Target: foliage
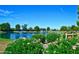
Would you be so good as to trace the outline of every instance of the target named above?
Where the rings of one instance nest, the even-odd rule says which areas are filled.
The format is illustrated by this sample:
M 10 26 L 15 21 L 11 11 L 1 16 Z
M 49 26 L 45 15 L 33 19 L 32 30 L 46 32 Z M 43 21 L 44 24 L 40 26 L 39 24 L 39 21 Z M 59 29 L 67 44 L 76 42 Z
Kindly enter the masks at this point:
M 59 29 L 62 31 L 67 31 L 67 27 L 65 26 L 63 26 Z
M 18 24 L 14 27 L 16 27 L 16 31 L 20 31 L 20 24 Z
M 49 45 L 48 49 L 47 50 L 48 52 L 46 53 L 51 54 L 57 54 L 61 53 L 59 54 L 66 53 L 64 54 L 68 53 L 69 49 L 69 47 L 68 43 L 63 41 L 62 43 L 57 44 L 53 44 Z M 66 46 L 66 44 L 67 44 L 67 45 Z M 67 50 L 68 50 L 68 51 L 67 52 Z
M 58 39 L 59 39 L 60 35 L 61 34 L 53 33 L 48 33 L 46 37 L 47 41 L 50 42 L 54 41 Z
M 10 31 L 16 31 L 16 29 L 15 28 L 11 28 Z
M 27 30 L 27 24 L 23 24 L 25 25 L 22 25 L 22 30 L 25 31 Z
M 47 31 L 50 31 L 50 27 L 47 27 Z
M 71 30 L 76 31 L 78 30 L 78 27 L 74 25 L 72 25 L 71 28 Z
M 39 40 L 39 38 L 41 42 L 44 43 L 45 43 L 45 36 L 42 34 L 36 34 L 31 37 L 37 40 Z
M 69 25 L 67 28 L 68 31 L 71 31 L 71 27 Z
M 1 24 L 0 25 L 0 30 L 3 31 L 10 31 L 10 24 L 8 23 L 3 23 Z
M 78 41 L 79 40 L 75 37 L 70 40 L 68 41 L 73 45 L 75 45 Z
M 46 50 L 48 54 L 74 54 L 79 53 L 79 46 L 77 46 L 76 46 L 76 45 L 78 39 L 77 39 L 73 38 L 75 39 L 70 40 L 72 41 L 66 40 L 63 39 L 62 41 L 55 44 L 50 44 L 47 49 L 48 50 Z M 75 46 L 77 47 L 74 48 L 76 49 L 71 48 L 74 46 Z
M 62 40 L 57 40 L 55 39 L 59 38 L 60 35 L 56 33 L 48 33 L 47 37 L 46 38 L 48 38 L 48 40 L 47 41 L 51 43 L 49 45 L 48 43 L 45 45 L 48 45 L 48 48 L 44 48 L 43 43 L 45 43 L 45 38 L 45 36 L 41 34 L 32 35 L 34 36 L 30 39 L 18 39 L 12 43 L 7 46 L 7 48 L 6 48 L 4 53 L 13 54 L 41 54 L 45 53 L 50 54 L 79 54 L 79 45 L 77 45 L 78 41 L 78 38 L 75 37 L 70 40 L 62 38 Z M 39 40 L 37 39 L 42 39 L 41 42 L 37 42 L 33 40 L 34 39 Z M 41 43 L 42 41 L 42 45 Z
M 41 31 L 46 31 L 46 28 L 40 28 Z
M 43 52 L 43 48 L 41 44 L 39 43 L 35 43 L 37 42 L 33 43 L 30 39 L 19 39 L 14 42 L 8 45 L 7 48 L 6 48 L 4 53 L 11 54 L 42 54 Z
M 76 22 L 77 26 L 79 26 L 79 21 Z
M 39 26 L 35 26 L 34 29 L 34 30 L 38 32 L 39 30 L 40 32 L 40 30 Z
M 49 54 L 56 54 L 58 49 L 57 45 L 50 44 L 46 50 L 46 53 Z
M 32 31 L 34 29 L 31 27 L 27 30 Z

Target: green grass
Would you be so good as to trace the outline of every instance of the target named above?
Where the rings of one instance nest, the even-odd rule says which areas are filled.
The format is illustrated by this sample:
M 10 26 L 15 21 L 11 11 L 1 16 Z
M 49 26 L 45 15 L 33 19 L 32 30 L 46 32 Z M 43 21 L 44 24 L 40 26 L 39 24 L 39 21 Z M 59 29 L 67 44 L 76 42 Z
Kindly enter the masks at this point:
M 13 41 L 11 39 L 1 38 L 0 37 L 0 41 Z

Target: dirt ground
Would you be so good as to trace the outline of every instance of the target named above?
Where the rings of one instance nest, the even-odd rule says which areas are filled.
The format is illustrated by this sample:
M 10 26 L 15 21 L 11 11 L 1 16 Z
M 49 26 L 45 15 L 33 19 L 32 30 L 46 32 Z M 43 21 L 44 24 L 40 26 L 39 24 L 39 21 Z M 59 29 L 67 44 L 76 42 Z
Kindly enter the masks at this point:
M 4 41 L 0 41 L 0 54 L 3 54 L 5 50 L 5 49 L 10 42 L 5 40 Z

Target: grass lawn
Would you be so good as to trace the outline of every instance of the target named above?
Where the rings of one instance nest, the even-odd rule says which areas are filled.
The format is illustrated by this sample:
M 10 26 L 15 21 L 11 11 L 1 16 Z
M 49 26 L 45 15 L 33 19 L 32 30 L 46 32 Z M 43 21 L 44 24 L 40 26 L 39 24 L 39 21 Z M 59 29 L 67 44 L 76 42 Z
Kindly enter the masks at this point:
M 8 44 L 12 42 L 12 40 L 8 39 L 6 39 L 0 38 L 0 54 L 1 54 L 5 51 L 5 47 L 6 48 Z

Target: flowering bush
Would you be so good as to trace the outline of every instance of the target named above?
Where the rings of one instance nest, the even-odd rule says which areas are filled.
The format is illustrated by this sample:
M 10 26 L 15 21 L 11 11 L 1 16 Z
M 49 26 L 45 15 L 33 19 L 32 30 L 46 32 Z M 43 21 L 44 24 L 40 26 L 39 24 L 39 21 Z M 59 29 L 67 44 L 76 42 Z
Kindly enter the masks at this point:
M 60 35 L 56 33 L 48 33 L 46 37 L 47 41 L 50 42 L 54 41 L 58 39 L 59 39 Z
M 72 39 L 71 41 L 65 40 L 61 40 L 63 41 L 56 43 L 58 44 L 50 44 L 47 49 L 46 51 L 48 51 L 45 53 L 52 54 L 74 54 L 79 53 L 79 46 L 76 45 L 77 41 L 77 39 Z
M 44 43 L 45 43 L 45 36 L 42 34 L 36 34 L 31 37 L 34 39 L 39 40 L 39 38 L 41 42 Z
M 17 40 L 14 42 L 10 44 L 9 44 L 4 53 L 13 54 L 42 54 L 43 52 L 43 46 L 39 43 L 31 43 L 33 42 L 29 39 L 24 39 L 26 40 L 20 39 L 18 40 Z
M 60 37 L 60 35 L 56 33 L 49 33 L 49 35 L 48 33 L 46 38 L 47 40 L 49 42 L 44 44 L 44 42 L 46 41 L 42 41 L 43 38 L 45 40 L 45 36 L 41 34 L 33 35 L 34 36 L 30 39 L 24 39 L 26 38 L 22 39 L 19 39 L 8 45 L 7 48 L 6 48 L 4 53 L 13 54 L 41 54 L 45 53 L 50 54 L 79 54 L 79 45 L 78 38 L 75 37 L 70 40 L 62 38 L 62 40 L 58 40 L 57 41 L 57 37 L 59 39 Z M 38 42 L 36 41 L 32 39 L 37 39 L 35 40 L 42 39 L 39 41 Z

